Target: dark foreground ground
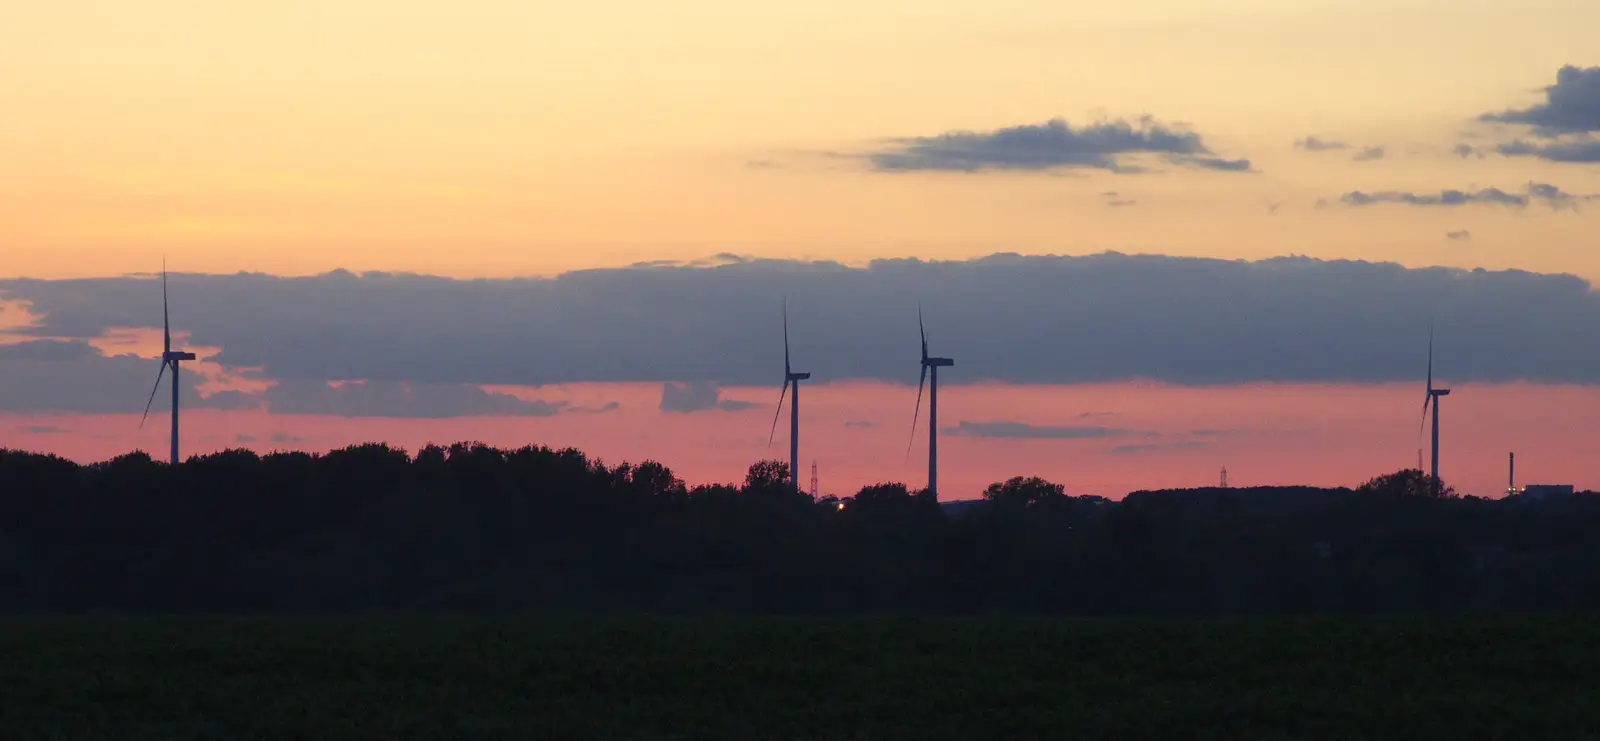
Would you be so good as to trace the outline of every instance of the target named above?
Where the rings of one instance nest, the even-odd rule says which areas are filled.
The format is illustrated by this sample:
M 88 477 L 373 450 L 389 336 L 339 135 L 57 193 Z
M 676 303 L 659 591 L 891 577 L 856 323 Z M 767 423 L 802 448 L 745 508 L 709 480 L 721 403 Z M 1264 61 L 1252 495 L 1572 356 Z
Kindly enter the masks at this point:
M 1600 621 L 1583 618 L 1463 618 L 1062 620 L 1058 619 L 470 618 L 36 618 L 0 620 L 0 738 L 11 739 L 639 739 L 1290 739 L 1600 739 Z

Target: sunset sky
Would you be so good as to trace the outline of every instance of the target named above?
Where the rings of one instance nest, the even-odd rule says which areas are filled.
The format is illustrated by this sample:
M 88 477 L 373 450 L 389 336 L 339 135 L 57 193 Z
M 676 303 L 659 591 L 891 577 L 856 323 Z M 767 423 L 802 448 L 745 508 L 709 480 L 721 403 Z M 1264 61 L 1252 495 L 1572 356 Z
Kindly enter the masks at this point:
M 1429 321 L 1439 328 L 1446 481 L 1476 494 L 1503 493 L 1505 453 L 1516 450 L 1524 481 L 1600 486 L 1590 444 L 1600 436 L 1600 301 L 1584 282 L 1600 279 L 1600 5 L 1590 0 L 1161 0 L 1115 4 L 1035 0 L 814 0 L 803 3 L 285 0 L 266 4 L 62 0 L 7 9 L 0 38 L 0 444 L 96 460 L 135 448 L 163 452 L 165 418 L 137 427 L 159 363 L 160 264 L 171 266 L 175 331 L 203 359 L 189 376 L 186 453 L 231 447 L 326 449 L 364 440 L 573 444 L 614 461 L 659 458 L 693 481 L 737 479 L 752 459 L 786 455 L 786 422 L 766 447 L 783 367 L 779 303 L 788 296 L 797 363 L 817 376 L 805 389 L 801 461 L 835 494 L 884 478 L 923 484 L 927 428 L 912 439 L 918 304 L 927 310 L 935 354 L 956 357 L 941 393 L 942 498 L 968 498 L 999 477 L 1040 473 L 1085 494 L 1214 483 L 1225 464 L 1233 484 L 1351 484 L 1416 462 Z

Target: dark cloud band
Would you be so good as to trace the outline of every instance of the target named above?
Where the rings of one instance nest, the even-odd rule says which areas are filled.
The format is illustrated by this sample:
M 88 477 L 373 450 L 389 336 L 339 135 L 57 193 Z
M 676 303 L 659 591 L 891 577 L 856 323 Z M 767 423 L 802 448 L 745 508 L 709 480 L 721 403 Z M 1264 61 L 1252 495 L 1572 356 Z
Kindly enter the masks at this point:
M 390 404 L 377 386 L 347 392 L 371 397 L 365 402 L 309 398 L 330 380 L 406 383 L 409 390 L 458 394 L 456 407 L 532 415 L 551 410 L 450 388 L 451 384 L 538 385 L 574 382 L 700 382 L 663 406 L 704 407 L 704 384 L 778 386 L 784 365 L 779 302 L 788 296 L 791 340 L 796 366 L 815 373 L 816 382 L 868 378 L 915 384 L 918 371 L 917 306 L 924 306 L 932 352 L 958 360 L 941 382 L 1073 383 L 1145 379 L 1196 385 L 1281 381 L 1360 382 L 1415 380 L 1421 372 L 1428 320 L 1438 319 L 1438 369 L 1452 381 L 1600 382 L 1600 301 L 1584 280 L 1565 275 L 1407 268 L 1392 264 L 1283 258 L 1256 262 L 1107 254 L 1083 257 L 994 256 L 966 261 L 879 260 L 859 268 L 832 263 L 746 260 L 705 267 L 664 266 L 582 271 L 553 278 L 461 280 L 412 275 L 339 273 L 306 277 L 173 275 L 173 320 L 195 346 L 222 348 L 214 360 L 235 368 L 252 368 L 307 400 L 354 412 Z M 93 358 L 115 370 L 109 375 L 73 375 L 75 351 L 54 344 L 0 353 L 1 408 L 73 404 L 138 410 L 154 380 L 155 360 Z M 148 326 L 160 320 L 160 291 L 153 279 L 0 280 L 5 297 L 26 300 L 42 318 L 32 335 L 82 340 L 116 327 Z M 260 403 L 249 396 L 216 403 Z

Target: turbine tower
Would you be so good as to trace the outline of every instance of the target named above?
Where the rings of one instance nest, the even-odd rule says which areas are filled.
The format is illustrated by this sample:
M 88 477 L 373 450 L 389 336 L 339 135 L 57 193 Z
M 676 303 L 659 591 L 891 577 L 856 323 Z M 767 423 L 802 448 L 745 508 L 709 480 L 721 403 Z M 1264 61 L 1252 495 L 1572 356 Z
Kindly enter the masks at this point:
M 774 439 L 777 423 L 782 411 L 784 396 L 792 385 L 794 392 L 790 400 L 791 419 L 790 430 L 790 485 L 796 492 L 801 491 L 798 479 L 799 396 L 799 381 L 810 379 L 811 373 L 797 373 L 792 371 L 787 326 L 786 299 L 783 308 L 783 322 L 785 378 L 769 439 L 769 449 Z
M 912 435 L 913 442 L 915 436 L 917 416 L 920 412 L 924 383 L 928 386 L 930 412 L 929 425 L 928 492 L 937 501 L 937 396 L 938 380 L 937 368 L 942 367 L 952 367 L 955 361 L 949 358 L 931 357 L 928 352 L 928 344 L 920 306 L 918 312 L 921 346 L 921 373 L 917 403 L 914 413 Z M 931 385 L 928 381 L 931 368 Z M 908 443 L 908 457 L 911 443 Z
M 1430 327 L 1428 350 L 1426 393 L 1419 429 L 1419 438 L 1422 431 L 1421 425 L 1428 421 L 1430 403 L 1432 408 L 1432 425 L 1430 486 L 1437 497 L 1439 493 L 1439 479 L 1438 475 L 1439 457 L 1439 398 L 1451 394 L 1448 388 L 1434 388 L 1432 378 L 1433 342 L 1433 328 Z
M 196 360 L 196 354 L 172 349 L 170 322 L 167 303 L 167 274 L 164 266 L 162 275 L 164 340 L 161 364 L 155 384 L 140 423 L 142 429 L 159 388 L 162 376 L 170 365 L 172 373 L 171 382 L 172 403 L 171 408 L 171 438 L 170 459 L 171 465 L 176 466 L 180 462 L 179 451 L 179 414 L 180 362 Z

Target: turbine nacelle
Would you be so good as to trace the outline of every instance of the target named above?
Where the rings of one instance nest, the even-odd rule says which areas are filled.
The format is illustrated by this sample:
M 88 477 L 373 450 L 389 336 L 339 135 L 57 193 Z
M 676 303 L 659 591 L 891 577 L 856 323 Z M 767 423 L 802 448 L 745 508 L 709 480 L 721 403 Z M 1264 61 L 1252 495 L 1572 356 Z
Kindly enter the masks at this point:
M 196 360 L 197 356 L 193 353 L 178 351 L 168 351 L 163 354 L 163 360 L 167 362 L 190 361 Z
M 790 382 L 810 379 L 812 375 L 811 373 L 804 373 L 786 372 L 786 380 Z
M 955 363 L 953 359 L 948 358 L 924 357 L 920 363 L 925 367 L 953 367 Z

